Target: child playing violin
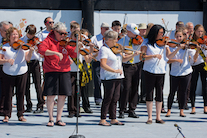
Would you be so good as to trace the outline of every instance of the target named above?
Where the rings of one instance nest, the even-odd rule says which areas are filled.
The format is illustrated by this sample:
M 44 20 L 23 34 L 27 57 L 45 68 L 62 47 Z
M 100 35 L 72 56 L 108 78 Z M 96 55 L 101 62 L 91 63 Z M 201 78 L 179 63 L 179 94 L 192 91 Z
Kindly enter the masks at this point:
M 187 90 L 191 77 L 192 69 L 189 60 L 189 56 L 191 56 L 195 59 L 193 60 L 196 61 L 198 56 L 199 46 L 198 47 L 195 53 L 192 56 L 192 53 L 188 48 L 180 49 L 172 59 L 169 59 L 168 63 L 171 63 L 170 79 L 170 92 L 168 96 L 168 111 L 166 115 L 166 117 L 170 117 L 171 113 L 171 109 L 175 93 L 177 90 L 178 96 L 178 100 L 180 112 L 180 116 L 182 117 L 186 117 L 185 113 L 184 115 L 184 110 L 186 102 L 187 96 Z M 178 42 L 179 43 L 180 43 L 184 40 L 183 29 L 181 28 L 175 31 L 175 37 Z M 171 52 L 175 51 L 176 47 L 171 47 L 169 48 Z M 183 44 L 179 44 L 179 47 L 185 47 L 188 45 L 184 43 Z
M 68 96 L 68 104 L 67 104 L 69 115 L 68 117 L 73 118 L 71 117 L 76 116 L 78 115 L 80 117 L 79 113 L 77 114 L 77 108 L 80 108 L 78 107 L 77 106 L 77 85 L 76 81 L 77 75 L 77 59 L 75 58 L 70 58 L 74 61 L 73 62 L 71 65 L 71 75 L 72 91 L 72 95 L 70 96 Z M 78 34 L 78 41 L 79 39 L 78 45 L 81 45 L 80 51 L 84 52 L 84 50 L 85 50 L 86 53 L 82 54 L 84 55 L 79 54 L 79 67 L 80 65 L 82 69 L 80 71 L 80 80 L 79 85 L 80 83 L 80 89 L 82 85 L 83 87 L 84 85 L 82 79 L 82 74 L 85 73 L 85 68 L 83 66 L 83 60 L 87 61 L 86 62 L 86 63 L 90 63 L 92 61 L 92 57 L 89 50 L 85 49 L 84 49 L 83 51 L 84 46 L 82 42 L 81 43 L 82 39 L 80 32 L 81 31 L 76 30 L 75 31 L 71 33 L 71 41 L 75 41 L 73 42 L 76 43 L 76 34 Z M 87 110 L 85 107 L 86 111 L 90 112 L 89 111 L 89 109 L 91 114 L 92 112 L 89 107 Z M 88 76 L 87 79 L 89 79 Z M 82 91 L 81 88 L 80 90 Z M 85 80 L 84 78 L 83 80 Z
M 205 44 L 201 44 L 202 48 L 199 51 L 198 59 L 195 62 L 192 58 L 190 61 L 191 65 L 193 69 L 191 82 L 190 93 L 190 97 L 192 110 L 190 114 L 194 114 L 196 113 L 195 102 L 195 98 L 196 94 L 195 93 L 196 91 L 198 78 L 199 74 L 200 74 L 202 85 L 202 94 L 204 102 L 204 113 L 207 114 L 207 98 L 206 81 L 206 74 L 207 70 L 206 61 L 206 54 L 207 54 L 205 49 L 202 49 L 206 47 L 206 45 Z M 199 24 L 197 24 L 194 28 L 193 40 L 191 41 L 197 41 L 197 40 L 205 35 L 205 31 L 203 25 Z M 192 53 L 195 53 L 196 50 L 195 49 L 191 49 Z
M 34 51 L 32 55 L 31 61 L 27 62 L 28 69 L 28 73 L 26 89 L 25 93 L 27 105 L 26 103 L 27 110 L 26 108 L 25 112 L 32 112 L 32 105 L 30 93 L 30 74 L 32 74 L 32 78 L 34 83 L 37 95 L 37 99 L 38 101 L 36 109 L 34 112 L 35 113 L 43 113 L 43 109 L 44 101 L 42 93 L 41 84 L 41 76 L 39 60 L 41 59 L 41 55 L 35 51 Z M 20 39 L 25 42 L 25 43 L 35 41 L 33 40 L 35 37 L 36 31 L 36 27 L 32 24 L 31 24 L 27 26 L 25 31 L 26 33 L 26 35 L 25 36 Z M 33 43 L 34 47 L 38 47 Z

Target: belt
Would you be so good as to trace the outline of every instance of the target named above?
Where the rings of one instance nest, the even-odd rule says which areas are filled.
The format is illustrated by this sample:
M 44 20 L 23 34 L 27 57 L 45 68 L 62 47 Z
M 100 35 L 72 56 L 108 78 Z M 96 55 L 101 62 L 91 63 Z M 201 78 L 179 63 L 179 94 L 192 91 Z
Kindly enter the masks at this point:
M 122 65 L 127 66 L 134 66 L 140 64 L 142 62 L 138 62 L 138 63 L 127 64 L 125 63 Z

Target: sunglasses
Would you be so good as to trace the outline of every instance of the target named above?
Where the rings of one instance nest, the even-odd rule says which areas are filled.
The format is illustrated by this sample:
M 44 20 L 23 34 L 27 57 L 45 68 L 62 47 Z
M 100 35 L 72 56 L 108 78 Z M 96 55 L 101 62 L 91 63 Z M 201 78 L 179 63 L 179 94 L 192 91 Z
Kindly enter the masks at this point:
M 65 32 L 63 32 L 55 31 L 61 35 L 65 34 L 63 35 L 66 36 L 69 34 Z
M 51 24 L 53 23 L 54 25 L 54 21 L 52 22 L 47 22 L 49 21 L 45 22 Z

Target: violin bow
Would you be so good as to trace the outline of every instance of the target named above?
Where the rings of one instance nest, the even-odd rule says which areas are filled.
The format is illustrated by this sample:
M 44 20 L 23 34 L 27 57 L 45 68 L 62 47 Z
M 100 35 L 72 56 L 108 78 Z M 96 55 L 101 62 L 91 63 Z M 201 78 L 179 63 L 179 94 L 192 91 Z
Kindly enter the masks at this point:
M 125 13 L 124 20 L 123 21 L 123 25 L 126 24 L 127 13 Z M 123 58 L 124 48 L 122 50 L 121 62 L 122 61 L 123 63 Z M 123 39 L 123 47 L 124 47 L 125 43 L 126 34 Z
M 164 19 L 162 17 L 162 22 L 164 25 L 166 31 L 169 32 L 170 32 L 167 27 L 169 22 L 166 24 Z
M 161 53 L 161 55 L 162 55 L 166 48 L 166 46 L 165 46 L 166 45 L 168 41 L 167 42 L 167 39 L 165 43 L 164 48 Z M 160 58 L 157 64 L 158 65 L 159 64 L 161 59 Z M 171 30 L 169 36 L 171 35 L 172 29 Z
M 40 27 L 40 30 L 36 33 L 34 34 L 36 35 L 40 33 L 42 33 L 42 31 L 46 29 L 46 27 L 42 28 L 44 27 Z

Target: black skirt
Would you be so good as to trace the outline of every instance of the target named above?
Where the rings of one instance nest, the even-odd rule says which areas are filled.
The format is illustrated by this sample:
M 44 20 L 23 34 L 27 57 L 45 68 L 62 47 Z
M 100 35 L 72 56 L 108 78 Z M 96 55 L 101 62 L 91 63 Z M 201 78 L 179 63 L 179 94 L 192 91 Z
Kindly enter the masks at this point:
M 71 79 L 70 72 L 47 72 L 49 73 L 45 73 L 45 77 L 44 79 L 45 81 L 43 94 L 44 96 L 61 95 L 70 96 L 72 94 L 71 83 Z

